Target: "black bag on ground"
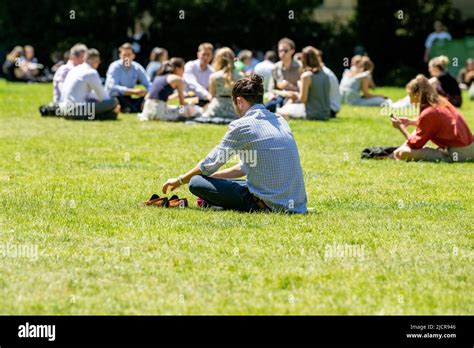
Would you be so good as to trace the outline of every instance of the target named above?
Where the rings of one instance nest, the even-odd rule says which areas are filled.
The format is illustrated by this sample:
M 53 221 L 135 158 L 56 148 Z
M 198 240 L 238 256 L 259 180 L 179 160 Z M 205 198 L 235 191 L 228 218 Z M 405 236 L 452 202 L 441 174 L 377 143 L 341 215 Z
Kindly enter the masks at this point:
M 398 147 L 369 147 L 371 148 L 366 148 L 362 150 L 361 155 L 361 159 L 371 159 L 380 157 L 384 157 L 388 156 L 394 152 L 397 148 Z
M 42 117 L 53 116 L 61 116 L 55 112 L 59 107 L 59 105 L 55 103 L 48 103 L 50 104 L 42 105 L 39 107 L 39 111 Z

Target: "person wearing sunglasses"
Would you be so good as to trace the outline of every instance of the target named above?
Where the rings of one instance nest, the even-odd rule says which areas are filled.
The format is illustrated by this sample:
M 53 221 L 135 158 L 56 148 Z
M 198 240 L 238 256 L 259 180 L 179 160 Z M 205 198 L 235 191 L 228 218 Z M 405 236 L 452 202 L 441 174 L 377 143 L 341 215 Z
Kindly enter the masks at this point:
M 300 66 L 293 58 L 295 51 L 295 45 L 294 41 L 288 38 L 282 38 L 278 43 L 278 53 L 280 61 L 276 63 L 269 82 L 268 89 L 270 92 L 271 99 L 264 106 L 270 111 L 275 112 L 277 108 L 282 106 L 287 100 L 286 96 L 280 91 L 285 91 L 298 92 L 298 87 L 297 83 L 300 78 Z

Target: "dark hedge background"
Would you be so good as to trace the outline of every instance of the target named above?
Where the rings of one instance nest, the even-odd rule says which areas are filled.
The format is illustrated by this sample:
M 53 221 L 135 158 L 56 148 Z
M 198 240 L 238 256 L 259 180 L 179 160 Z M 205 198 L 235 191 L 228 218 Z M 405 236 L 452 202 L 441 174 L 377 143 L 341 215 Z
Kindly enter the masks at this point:
M 100 67 L 103 72 L 118 46 L 126 40 L 127 27 L 133 27 L 134 19 L 148 11 L 154 19 L 148 29 L 154 46 L 166 47 L 172 56 L 181 56 L 186 59 L 194 58 L 197 45 L 204 40 L 217 44 L 265 51 L 274 47 L 279 38 L 286 36 L 294 39 L 299 49 L 307 45 L 313 45 L 323 50 L 326 63 L 340 76 L 343 69 L 343 58 L 352 56 L 355 46 L 363 45 L 375 63 L 375 79 L 378 84 L 394 84 L 394 80 L 406 81 L 417 71 L 425 68 L 422 58 L 426 36 L 431 32 L 434 20 L 438 19 L 444 22 L 455 37 L 462 37 L 469 22 L 460 20 L 461 16 L 451 5 L 449 0 L 359 0 L 355 20 L 343 27 L 335 23 L 323 24 L 315 22 L 312 12 L 323 0 L 159 0 L 155 1 L 137 0 L 67 0 L 63 1 L 41 0 L 37 1 L 13 0 L 0 0 L 0 50 L 4 53 L 15 45 L 33 44 L 40 61 L 49 63 L 49 53 L 56 50 L 64 51 L 78 41 L 100 50 L 105 63 Z M 185 20 L 178 19 L 180 9 L 185 11 Z M 295 20 L 288 19 L 289 10 L 294 10 Z M 75 19 L 69 19 L 71 9 L 75 11 Z M 397 17 L 401 9 L 403 13 L 403 20 Z

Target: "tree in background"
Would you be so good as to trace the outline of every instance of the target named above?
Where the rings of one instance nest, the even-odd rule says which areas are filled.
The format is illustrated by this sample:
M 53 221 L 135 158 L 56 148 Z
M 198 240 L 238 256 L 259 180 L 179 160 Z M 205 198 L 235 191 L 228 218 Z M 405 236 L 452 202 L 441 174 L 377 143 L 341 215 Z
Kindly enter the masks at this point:
M 375 63 L 375 79 L 380 83 L 396 85 L 403 85 L 417 73 L 426 71 L 426 65 L 423 60 L 424 44 L 427 36 L 433 29 L 434 20 L 441 20 L 454 36 L 461 34 L 461 16 L 458 10 L 454 9 L 449 0 L 380 0 L 376 1 L 364 0 L 359 0 L 354 24 L 354 31 L 357 35 L 358 42 L 366 48 L 368 54 Z
M 200 42 L 207 41 L 223 45 L 265 50 L 273 47 L 281 36 L 293 37 L 299 46 L 315 40 L 321 41 L 319 26 L 312 17 L 313 11 L 323 0 L 287 0 L 283 1 L 265 0 L 228 1 L 198 0 L 151 1 L 139 0 L 126 1 L 122 0 L 74 0 L 64 1 L 42 0 L 35 2 L 15 1 L 3 2 L 0 24 L 5 30 L 0 31 L 0 40 L 8 49 L 18 44 L 33 44 L 43 61 L 49 57 L 49 53 L 55 50 L 65 50 L 77 42 L 83 42 L 100 50 L 104 61 L 110 60 L 117 47 L 126 40 L 127 29 L 146 12 L 150 14 L 152 20 L 148 28 L 153 45 L 167 48 L 172 56 L 181 56 L 188 59 L 195 57 L 197 47 Z
M 449 0 L 359 0 L 355 19 L 345 27 L 335 23 L 322 24 L 315 21 L 314 12 L 323 0 L 160 0 L 156 1 L 138 0 L 40 0 L 35 2 L 22 0 L 10 1 L 2 0 L 0 6 L 0 53 L 16 45 L 33 44 L 41 61 L 48 63 L 50 53 L 54 51 L 64 51 L 78 41 L 100 50 L 104 63 L 100 68 L 101 74 L 116 54 L 116 48 L 127 39 L 127 29 L 132 28 L 135 20 L 147 14 L 147 30 L 150 34 L 152 46 L 166 47 L 172 56 L 181 56 L 186 59 L 194 58 L 199 42 L 208 41 L 218 45 L 260 50 L 264 51 L 275 47 L 278 40 L 285 35 L 294 39 L 299 50 L 308 44 L 323 49 L 325 62 L 340 77 L 345 63 L 353 55 L 355 46 L 363 45 L 375 63 L 375 79 L 378 84 L 389 84 L 402 85 L 416 73 L 426 71 L 423 59 L 424 42 L 435 20 L 442 20 L 454 36 L 462 34 L 459 12 L 453 8 Z

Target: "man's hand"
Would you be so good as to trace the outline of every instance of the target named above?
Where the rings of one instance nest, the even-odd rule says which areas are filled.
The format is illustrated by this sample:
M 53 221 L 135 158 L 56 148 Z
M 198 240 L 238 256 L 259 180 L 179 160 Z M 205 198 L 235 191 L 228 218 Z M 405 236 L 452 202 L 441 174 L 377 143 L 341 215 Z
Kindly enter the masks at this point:
M 130 90 L 131 94 L 133 95 L 144 96 L 147 94 L 147 91 L 139 88 L 134 88 Z
M 168 189 L 169 187 L 171 191 L 173 191 L 177 188 L 181 186 L 181 185 L 178 178 L 170 178 L 163 184 L 162 188 L 162 192 L 165 194 L 167 193 Z

